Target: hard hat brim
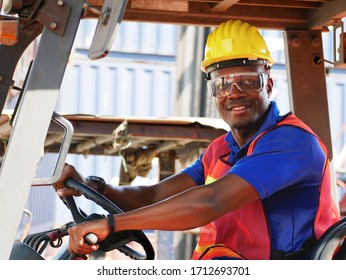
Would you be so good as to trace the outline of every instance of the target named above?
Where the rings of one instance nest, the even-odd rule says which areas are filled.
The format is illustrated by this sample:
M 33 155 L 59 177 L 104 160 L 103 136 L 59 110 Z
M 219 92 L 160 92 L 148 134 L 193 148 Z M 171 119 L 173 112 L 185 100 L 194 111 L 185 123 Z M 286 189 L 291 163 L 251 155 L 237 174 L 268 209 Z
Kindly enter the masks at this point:
M 272 65 L 269 60 L 263 59 L 251 59 L 245 58 L 243 59 L 236 59 L 221 61 L 208 65 L 204 70 L 202 68 L 202 70 L 208 74 L 214 71 L 220 69 L 225 68 L 238 66 L 255 65 L 262 65 L 270 69 Z

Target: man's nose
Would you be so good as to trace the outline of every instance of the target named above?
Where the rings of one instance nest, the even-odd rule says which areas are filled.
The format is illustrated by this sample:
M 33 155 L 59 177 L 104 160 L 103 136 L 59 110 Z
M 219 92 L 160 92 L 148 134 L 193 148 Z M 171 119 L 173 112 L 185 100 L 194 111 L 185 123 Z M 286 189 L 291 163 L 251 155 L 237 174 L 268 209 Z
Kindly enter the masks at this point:
M 241 90 L 239 86 L 235 83 L 231 83 L 233 84 L 231 86 L 227 88 L 227 98 L 236 99 L 241 98 L 247 95 L 246 94 L 246 93 L 242 91 Z

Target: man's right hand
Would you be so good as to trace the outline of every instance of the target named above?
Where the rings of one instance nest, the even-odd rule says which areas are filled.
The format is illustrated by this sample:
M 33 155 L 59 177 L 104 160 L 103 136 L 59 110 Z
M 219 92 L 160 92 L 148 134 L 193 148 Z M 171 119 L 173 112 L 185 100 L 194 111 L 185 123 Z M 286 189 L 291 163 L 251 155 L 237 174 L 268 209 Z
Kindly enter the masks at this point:
M 68 178 L 72 178 L 81 183 L 88 185 L 88 181 L 82 176 L 78 173 L 78 171 L 74 168 L 75 167 L 66 163 L 65 163 L 61 176 L 52 186 L 60 197 L 74 196 L 78 196 L 82 195 L 78 192 L 72 189 L 66 187 L 64 183 Z

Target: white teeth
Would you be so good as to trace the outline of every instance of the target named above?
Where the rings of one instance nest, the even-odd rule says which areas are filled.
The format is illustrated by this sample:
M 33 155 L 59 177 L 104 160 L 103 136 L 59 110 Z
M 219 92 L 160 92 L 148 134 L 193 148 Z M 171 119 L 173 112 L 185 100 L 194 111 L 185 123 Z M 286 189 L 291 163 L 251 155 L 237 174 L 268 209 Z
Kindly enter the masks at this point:
M 232 110 L 237 111 L 245 109 L 245 106 L 239 106 L 241 107 L 236 107 L 232 108 Z

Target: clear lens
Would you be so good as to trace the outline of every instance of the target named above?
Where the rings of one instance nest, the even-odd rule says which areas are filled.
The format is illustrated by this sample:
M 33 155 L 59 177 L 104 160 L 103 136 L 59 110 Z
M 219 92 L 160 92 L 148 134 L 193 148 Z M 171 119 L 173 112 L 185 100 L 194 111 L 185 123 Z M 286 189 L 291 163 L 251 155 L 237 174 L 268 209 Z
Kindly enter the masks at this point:
M 226 96 L 232 92 L 233 86 L 237 87 L 239 91 L 247 93 L 253 92 L 257 92 L 263 89 L 264 85 L 265 75 L 264 73 L 238 73 L 234 74 L 230 74 L 222 76 L 208 82 L 208 88 L 211 95 L 215 97 L 219 97 Z

